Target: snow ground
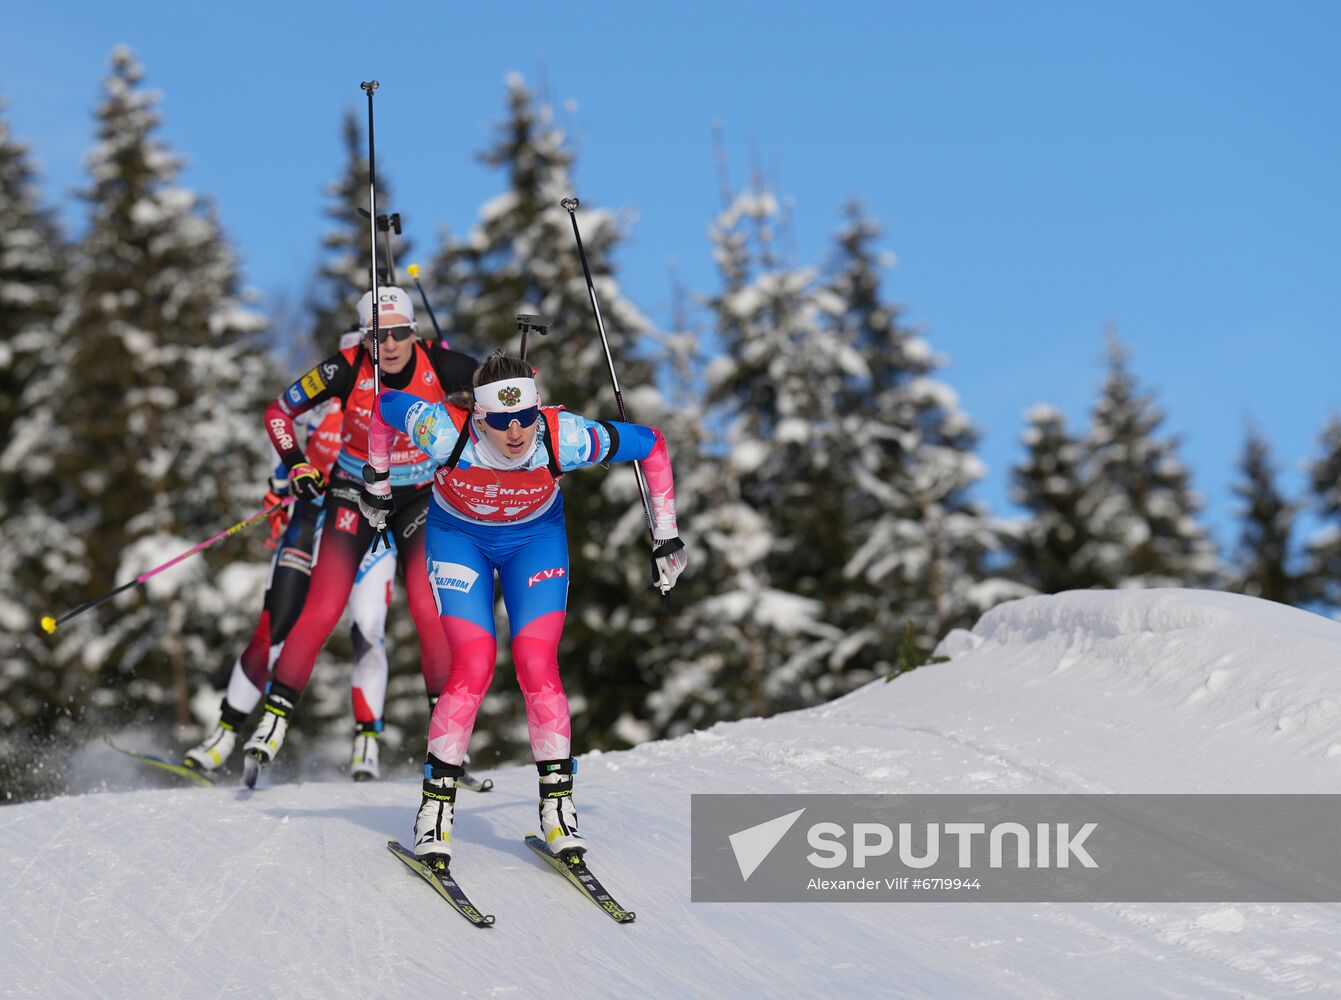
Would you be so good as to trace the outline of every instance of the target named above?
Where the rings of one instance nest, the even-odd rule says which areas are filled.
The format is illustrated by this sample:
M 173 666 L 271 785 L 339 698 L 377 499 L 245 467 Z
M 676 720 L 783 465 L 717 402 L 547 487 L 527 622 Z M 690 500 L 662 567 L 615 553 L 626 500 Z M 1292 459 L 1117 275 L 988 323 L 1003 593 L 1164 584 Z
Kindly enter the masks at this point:
M 1341 904 L 696 904 L 689 902 L 689 795 L 702 792 L 1341 792 L 1341 623 L 1248 598 L 1206 591 L 1075 592 L 1004 604 L 942 645 L 953 660 L 871 685 L 828 705 L 765 720 L 746 720 L 626 752 L 583 757 L 577 796 L 593 866 L 639 921 L 616 926 L 529 853 L 520 838 L 535 827 L 535 775 L 529 767 L 498 770 L 490 794 L 461 793 L 454 870 L 481 908 L 498 916 L 493 929 L 472 929 L 383 849 L 385 839 L 407 838 L 418 796 L 415 782 L 287 784 L 256 790 L 179 788 L 74 796 L 0 809 L 4 906 L 0 913 L 0 996 L 171 997 L 613 996 L 1256 997 L 1341 994 Z

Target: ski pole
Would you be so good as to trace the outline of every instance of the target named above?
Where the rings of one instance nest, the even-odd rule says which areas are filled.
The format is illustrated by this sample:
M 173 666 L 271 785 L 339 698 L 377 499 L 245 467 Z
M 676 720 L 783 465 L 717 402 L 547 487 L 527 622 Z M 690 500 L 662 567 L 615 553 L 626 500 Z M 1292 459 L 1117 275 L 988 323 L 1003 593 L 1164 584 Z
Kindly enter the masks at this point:
M 420 268 L 416 262 L 407 266 L 407 273 L 413 281 L 420 294 L 422 302 L 432 323 L 438 341 L 446 347 L 446 342 L 427 296 L 419 280 Z
M 378 405 L 380 393 L 380 309 L 377 267 L 377 219 L 375 185 L 375 154 L 373 96 L 379 85 L 377 80 L 360 83 L 367 95 L 368 107 L 368 133 L 370 182 L 369 193 L 369 211 L 371 266 L 371 299 L 373 324 L 372 353 L 374 408 Z M 377 551 L 383 544 L 390 549 L 390 540 L 384 526 L 373 543 L 373 551 Z
M 584 273 L 589 297 L 604 350 L 621 422 L 629 422 L 617 376 L 608 338 L 600 309 L 588 260 L 583 244 L 575 214 L 580 202 L 576 197 L 561 199 L 560 205 L 569 215 Z M 656 548 L 654 524 L 649 495 L 641 462 L 634 462 L 634 469 L 652 546 Z M 670 614 L 670 603 L 668 587 L 659 586 L 662 598 L 662 609 L 664 614 Z
M 144 573 L 98 598 L 81 605 L 57 618 L 48 615 L 41 618 L 40 623 L 44 631 L 51 635 L 61 625 L 81 614 L 106 602 L 117 595 L 176 565 L 191 556 L 267 518 L 276 511 L 294 502 L 297 498 L 290 496 L 211 537 L 161 565 Z
M 373 340 L 372 347 L 374 401 L 380 394 L 380 326 L 379 319 L 380 309 L 377 266 L 377 222 L 375 184 L 375 152 L 373 98 L 380 82 L 373 80 L 361 83 L 361 88 L 367 93 L 368 111 L 368 134 L 370 182 L 368 211 L 371 259 L 370 272 Z

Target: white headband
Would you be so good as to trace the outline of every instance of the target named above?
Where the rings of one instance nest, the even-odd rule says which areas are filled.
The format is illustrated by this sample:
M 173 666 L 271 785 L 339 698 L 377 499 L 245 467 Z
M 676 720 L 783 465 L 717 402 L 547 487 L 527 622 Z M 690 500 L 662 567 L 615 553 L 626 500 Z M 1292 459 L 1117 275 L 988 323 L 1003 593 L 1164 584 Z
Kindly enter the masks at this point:
M 479 386 L 474 389 L 475 408 L 477 412 L 512 412 L 538 405 L 539 399 L 535 378 L 512 378 L 494 382 Z

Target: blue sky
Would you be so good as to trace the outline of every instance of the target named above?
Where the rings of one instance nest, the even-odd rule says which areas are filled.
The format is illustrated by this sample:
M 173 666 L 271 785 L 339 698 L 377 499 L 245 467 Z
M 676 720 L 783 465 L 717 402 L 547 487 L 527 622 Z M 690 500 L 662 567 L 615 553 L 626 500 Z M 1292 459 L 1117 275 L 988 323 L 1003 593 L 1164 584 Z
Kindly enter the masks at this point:
M 47 8 L 7 2 L 0 42 L 0 87 L 14 131 L 34 147 L 48 194 L 76 230 L 81 213 L 68 201 L 92 138 L 91 110 L 114 43 L 130 44 L 165 97 L 163 137 L 192 161 L 184 180 L 215 199 L 251 282 L 269 296 L 301 294 L 316 258 L 323 185 L 339 170 L 338 123 L 344 108 L 363 109 L 359 80 L 377 77 L 378 159 L 424 260 L 444 223 L 461 232 L 502 182 L 473 161 L 502 112 L 505 74 L 516 69 L 562 106 L 578 146 L 577 194 L 589 203 L 632 210 L 637 218 L 619 263 L 626 293 L 658 322 L 669 323 L 669 259 L 690 289 L 714 289 L 706 227 L 721 203 L 710 130 L 721 123 L 737 186 L 758 163 L 792 200 L 797 259 L 823 261 L 847 199 L 858 196 L 881 222 L 897 260 L 885 288 L 951 363 L 944 375 L 984 434 L 981 452 L 991 471 L 979 494 L 1004 513 L 1008 465 L 1019 457 L 1023 410 L 1052 401 L 1080 425 L 1102 377 L 1103 329 L 1111 324 L 1134 351 L 1134 370 L 1159 395 L 1221 543 L 1232 539 L 1230 485 L 1246 422 L 1254 419 L 1272 442 L 1288 488 L 1296 489 L 1326 417 L 1341 406 L 1341 198 L 1340 5 L 1325 3 L 873 3 L 569 4 L 425 4 L 372 20 L 373 5 L 340 2 L 202 5 L 75 2 Z

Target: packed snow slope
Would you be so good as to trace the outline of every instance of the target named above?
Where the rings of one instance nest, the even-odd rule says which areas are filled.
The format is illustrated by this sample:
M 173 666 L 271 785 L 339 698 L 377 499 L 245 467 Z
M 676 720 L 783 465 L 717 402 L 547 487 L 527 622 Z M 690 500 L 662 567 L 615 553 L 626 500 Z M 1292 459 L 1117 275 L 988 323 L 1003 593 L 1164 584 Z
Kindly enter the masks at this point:
M 386 852 L 383 841 L 408 835 L 419 793 L 414 782 L 279 784 L 257 790 L 184 788 L 69 797 L 0 809 L 5 905 L 0 910 L 0 994 L 38 997 L 687 997 L 694 996 L 1175 997 L 1341 995 L 1341 905 L 935 904 L 694 904 L 689 901 L 689 795 L 704 792 L 1341 792 L 1341 624 L 1265 602 L 1213 592 L 1076 592 L 1004 604 L 941 646 L 951 658 L 811 710 L 731 724 L 627 752 L 583 757 L 577 797 L 594 867 L 639 920 L 617 926 L 529 853 L 520 838 L 535 827 L 535 774 L 529 767 L 500 770 L 488 795 L 460 794 L 457 876 L 498 925 L 473 929 Z

